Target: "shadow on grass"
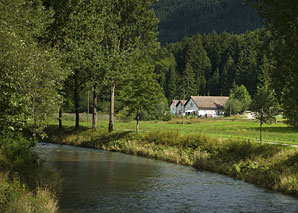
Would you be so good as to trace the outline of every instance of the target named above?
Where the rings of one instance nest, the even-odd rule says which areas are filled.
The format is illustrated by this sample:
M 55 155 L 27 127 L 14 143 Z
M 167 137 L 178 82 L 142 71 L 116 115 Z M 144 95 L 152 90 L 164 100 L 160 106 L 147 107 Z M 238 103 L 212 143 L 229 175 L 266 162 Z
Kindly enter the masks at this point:
M 292 127 L 286 127 L 288 126 L 282 127 L 266 126 L 262 128 L 262 131 L 265 132 L 280 133 L 298 133 L 298 129 L 296 129 Z M 256 131 L 259 131 L 259 127 L 251 127 L 253 128 L 249 128 L 254 130 Z
M 225 145 L 225 148 L 220 149 L 217 155 L 213 156 L 215 157 L 226 161 L 226 162 L 237 163 L 244 160 L 249 159 L 253 160 L 260 157 L 265 158 L 269 158 L 273 156 L 277 153 L 281 151 L 284 147 L 275 145 L 263 145 L 251 143 L 250 142 L 234 141 L 236 142 L 231 142 Z
M 84 132 L 88 130 L 90 130 L 90 128 L 86 127 L 79 127 L 79 129 L 77 129 L 74 127 L 64 127 L 60 128 L 56 125 L 48 125 L 45 130 L 48 136 L 50 137 L 55 135 L 59 135 L 63 134 L 65 136 L 76 134 L 78 134 Z
M 113 131 L 112 133 L 108 133 L 106 130 L 100 129 L 94 131 L 90 128 L 86 127 L 80 127 L 78 130 L 73 127 L 66 127 L 60 128 L 56 125 L 49 125 L 45 130 L 48 137 L 43 141 L 61 144 L 73 145 L 92 148 L 100 148 L 104 145 L 106 145 L 120 141 L 131 139 L 136 134 L 132 131 Z

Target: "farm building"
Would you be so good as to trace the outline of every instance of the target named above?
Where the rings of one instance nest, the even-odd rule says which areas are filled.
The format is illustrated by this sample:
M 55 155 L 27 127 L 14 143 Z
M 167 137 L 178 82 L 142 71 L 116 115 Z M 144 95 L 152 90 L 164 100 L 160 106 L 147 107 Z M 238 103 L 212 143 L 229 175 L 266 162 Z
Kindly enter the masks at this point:
M 172 102 L 170 106 L 170 110 L 172 114 L 177 114 L 177 111 L 176 106 L 179 101 L 180 100 L 172 100 Z
M 215 117 L 219 115 L 223 115 L 224 113 L 224 106 L 227 101 L 229 97 L 217 96 L 191 96 L 187 101 L 183 100 L 178 101 L 176 105 L 176 113 L 171 112 L 174 114 L 181 114 L 182 112 L 187 115 L 195 115 L 200 117 L 204 116 L 211 117 Z
M 176 106 L 177 112 L 176 114 L 182 114 L 183 113 L 184 114 L 185 113 L 185 109 L 184 106 L 186 102 L 186 100 L 179 100 Z
M 172 100 L 172 102 L 170 106 L 170 110 L 172 114 L 180 114 L 182 112 L 183 106 L 186 102 L 186 100 Z

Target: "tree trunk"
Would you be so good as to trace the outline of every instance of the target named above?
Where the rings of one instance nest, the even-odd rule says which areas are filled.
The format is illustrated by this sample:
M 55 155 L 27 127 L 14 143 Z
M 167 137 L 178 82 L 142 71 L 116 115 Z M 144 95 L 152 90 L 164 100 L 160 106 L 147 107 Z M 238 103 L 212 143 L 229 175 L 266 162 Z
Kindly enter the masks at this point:
M 111 132 L 114 130 L 114 95 L 115 87 L 115 83 L 113 82 L 111 86 L 110 102 L 110 106 L 109 121 L 109 127 L 108 131 Z
M 79 100 L 79 95 L 78 80 L 76 75 L 75 79 L 74 88 L 74 98 L 75 114 L 75 129 L 79 129 L 79 109 L 80 105 Z
M 97 128 L 97 108 L 96 110 L 97 106 L 97 97 L 96 86 L 94 86 L 93 95 L 93 107 L 92 122 L 92 130 L 96 130 Z
M 137 134 L 139 134 L 139 116 L 136 117 L 137 122 L 136 129 Z
M 59 108 L 59 119 L 58 117 L 59 123 L 59 128 L 62 128 L 62 110 L 63 109 Z
M 262 126 L 263 122 L 261 120 L 260 123 L 260 142 L 262 146 Z

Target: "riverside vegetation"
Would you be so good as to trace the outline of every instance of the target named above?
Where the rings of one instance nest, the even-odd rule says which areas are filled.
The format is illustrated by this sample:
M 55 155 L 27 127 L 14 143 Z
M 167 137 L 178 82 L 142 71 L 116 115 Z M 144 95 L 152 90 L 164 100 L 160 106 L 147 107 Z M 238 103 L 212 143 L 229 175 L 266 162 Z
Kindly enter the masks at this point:
M 293 195 L 298 197 L 298 182 L 297 178 L 298 172 L 298 149 L 293 147 L 267 144 L 263 145 L 247 140 L 225 139 L 220 138 L 218 139 L 195 134 L 189 135 L 182 135 L 174 131 L 158 130 L 137 134 L 132 131 L 116 131 L 110 134 L 102 128 L 98 131 L 93 131 L 87 127 L 81 127 L 78 131 L 71 127 L 58 128 L 58 126 L 52 125 L 46 129 L 48 137 L 45 141 L 54 143 L 72 145 L 120 152 L 142 156 L 195 167 L 196 168 L 206 170 L 223 174 L 261 186 L 270 189 Z
M 56 194 L 60 190 L 61 180 L 57 172 L 43 166 L 43 162 L 32 149 L 33 144 L 28 142 L 22 135 L 19 134 L 15 135 L 0 136 L 0 212 L 10 213 L 17 212 L 25 212 L 29 213 L 34 212 L 56 212 L 58 209 L 58 202 Z

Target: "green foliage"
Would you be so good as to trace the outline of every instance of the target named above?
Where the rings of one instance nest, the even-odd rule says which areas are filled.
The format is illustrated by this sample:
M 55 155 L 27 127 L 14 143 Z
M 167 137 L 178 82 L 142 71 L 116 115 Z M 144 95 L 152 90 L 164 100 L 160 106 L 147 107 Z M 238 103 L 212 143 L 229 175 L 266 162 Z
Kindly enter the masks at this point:
M 234 83 L 230 93 L 230 97 L 225 106 L 225 114 L 230 114 L 230 112 L 234 115 L 240 112 L 242 112 L 246 111 L 249 107 L 252 101 L 250 96 L 245 86 L 243 85 L 239 86 Z
M 276 47 L 273 56 L 276 61 L 276 63 L 272 70 L 272 82 L 279 98 L 282 96 L 282 105 L 283 105 L 285 117 L 288 119 L 288 123 L 298 128 L 298 119 L 297 114 L 298 110 L 297 87 L 298 76 L 297 71 L 298 43 L 298 34 L 297 30 L 298 24 L 298 6 L 295 0 L 278 1 L 258 0 L 246 0 L 256 7 L 261 15 L 264 19 L 265 26 L 271 31 Z
M 152 65 L 145 60 L 146 56 L 142 55 L 142 57 L 136 59 L 134 65 L 132 66 L 130 71 L 131 73 L 129 80 L 126 84 L 125 88 L 123 90 L 123 97 L 122 104 L 128 108 L 127 115 L 134 115 L 133 117 L 137 120 L 139 120 L 143 112 L 150 113 L 155 110 L 153 107 L 161 101 L 163 97 L 162 90 L 159 85 L 155 78 Z
M 241 113 L 242 107 L 242 102 L 240 100 L 236 99 L 233 97 L 229 97 L 229 98 L 226 103 L 224 107 L 225 115 L 235 115 L 239 113 L 240 111 Z
M 15 177 L 12 182 L 8 178 L 4 173 L 0 172 L 0 211 L 4 213 L 13 213 L 17 212 L 30 213 L 38 212 L 43 213 L 53 213 L 58 211 L 58 203 L 56 199 L 54 194 L 50 191 L 46 189 L 37 188 L 35 193 L 29 191 L 24 184 L 23 184 Z
M 244 85 L 247 89 L 249 95 L 253 96 L 257 89 L 257 84 L 263 81 L 263 75 L 266 75 L 266 79 L 269 79 L 274 61 L 272 57 L 272 37 L 268 31 L 258 30 L 253 32 L 237 35 L 230 34 L 225 32 L 221 34 L 213 33 L 202 35 L 198 34 L 190 38 L 186 38 L 181 41 L 174 44 L 167 45 L 159 51 L 156 57 L 156 66 L 155 71 L 158 76 L 159 83 L 164 90 L 168 100 L 181 99 L 190 95 L 205 95 L 209 94 L 215 96 L 229 95 L 234 82 L 238 85 Z M 175 79 L 176 89 L 172 86 Z M 239 111 L 247 109 L 247 102 L 245 107 Z
M 278 103 L 275 97 L 275 93 L 274 90 L 269 87 L 269 82 L 264 82 L 266 83 L 262 86 L 258 87 L 257 93 L 255 95 L 252 103 L 251 108 L 256 114 L 256 119 L 258 119 L 261 123 L 269 123 L 269 124 L 275 121 L 275 117 L 277 113 L 278 107 Z
M 34 144 L 35 143 L 31 143 L 25 139 L 19 134 L 14 135 L 9 133 L 8 135 L 0 137 L 0 157 L 1 155 L 0 164 L 0 170 L 3 171 L 10 172 L 12 175 L 16 173 L 20 175 L 21 178 L 29 178 L 30 175 L 34 176 L 34 172 L 38 166 L 38 158 L 36 154 L 31 150 Z
M 45 115 L 57 110 L 57 106 L 61 103 L 61 96 L 56 91 L 62 87 L 62 83 L 68 72 L 62 69 L 59 57 L 56 52 L 43 45 L 38 42 L 41 36 L 45 34 L 45 29 L 51 20 L 51 13 L 43 10 L 41 1 L 30 1 L 19 0 L 15 1 L 9 1 L 1 2 L 0 7 L 0 47 L 0 62 L 1 66 L 0 81 L 0 108 L 1 112 L 0 117 L 0 132 L 18 131 L 29 125 L 28 121 L 32 120 L 40 127 L 44 119 Z M 38 131 L 38 128 L 33 129 Z

